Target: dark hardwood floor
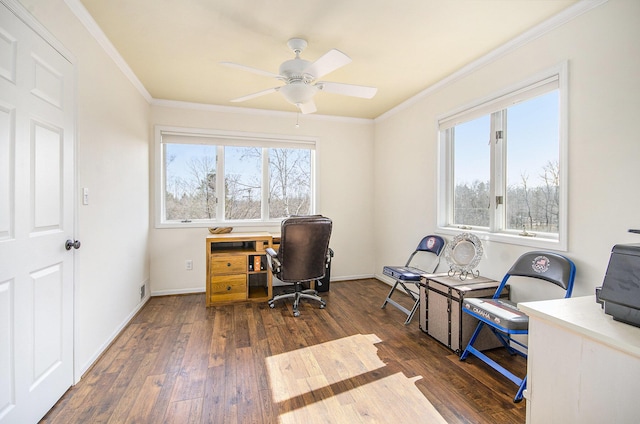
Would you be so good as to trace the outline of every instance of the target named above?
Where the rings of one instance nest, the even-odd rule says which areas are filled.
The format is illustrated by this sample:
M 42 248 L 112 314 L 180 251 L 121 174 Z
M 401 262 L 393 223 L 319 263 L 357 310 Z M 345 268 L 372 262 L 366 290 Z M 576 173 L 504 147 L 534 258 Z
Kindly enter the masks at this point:
M 286 413 L 400 372 L 408 378 L 422 376 L 414 384 L 447 423 L 525 423 L 525 401 L 515 405 L 512 401 L 517 386 L 472 357 L 463 362 L 451 351 L 419 329 L 417 315 L 409 326 L 403 324 L 406 317 L 394 307 L 379 308 L 390 287 L 375 279 L 331 282 L 330 291 L 322 294 L 328 306 L 322 311 L 313 303 L 303 303 L 300 317 L 292 317 L 290 302 L 279 302 L 273 310 L 265 303 L 244 303 L 206 308 L 204 294 L 152 298 L 76 386 L 72 387 L 43 419 L 42 423 L 235 423 L 278 423 Z M 382 341 L 374 344 L 383 367 L 283 401 L 275 401 L 266 365 L 267 358 L 351 336 L 373 334 Z M 511 357 L 500 348 L 491 353 L 523 375 L 526 361 L 518 356 Z M 319 420 L 316 422 L 336 422 L 340 420 Z

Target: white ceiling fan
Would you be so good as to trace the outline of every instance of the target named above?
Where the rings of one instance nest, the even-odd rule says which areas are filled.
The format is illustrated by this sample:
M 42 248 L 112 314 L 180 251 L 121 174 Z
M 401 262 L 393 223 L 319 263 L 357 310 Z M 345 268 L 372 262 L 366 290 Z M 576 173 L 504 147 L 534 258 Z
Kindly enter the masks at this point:
M 364 86 L 324 81 L 317 81 L 317 79 L 338 69 L 351 62 L 351 58 L 337 49 L 332 49 L 312 63 L 299 57 L 307 45 L 306 39 L 292 38 L 287 43 L 288 47 L 296 54 L 295 58 L 284 62 L 280 66 L 278 74 L 231 62 L 221 62 L 223 65 L 240 69 L 261 75 L 275 78 L 286 83 L 284 85 L 267 89 L 231 100 L 233 102 L 241 102 L 278 91 L 282 94 L 287 101 L 298 107 L 303 114 L 313 113 L 317 110 L 313 98 L 319 90 L 332 93 L 370 99 L 376 94 L 377 88 Z

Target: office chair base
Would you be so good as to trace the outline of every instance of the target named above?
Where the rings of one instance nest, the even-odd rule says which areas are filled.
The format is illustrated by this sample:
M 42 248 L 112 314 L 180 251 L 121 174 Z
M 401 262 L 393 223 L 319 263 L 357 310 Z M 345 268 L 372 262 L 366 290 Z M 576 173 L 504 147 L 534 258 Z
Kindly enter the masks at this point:
M 275 308 L 275 302 L 279 300 L 286 299 L 294 299 L 293 306 L 293 315 L 296 317 L 300 315 L 298 308 L 301 299 L 307 299 L 314 300 L 320 302 L 320 309 L 324 309 L 326 307 L 326 303 L 321 297 L 317 295 L 318 291 L 311 289 L 297 291 L 274 296 L 271 300 L 267 301 L 270 308 Z

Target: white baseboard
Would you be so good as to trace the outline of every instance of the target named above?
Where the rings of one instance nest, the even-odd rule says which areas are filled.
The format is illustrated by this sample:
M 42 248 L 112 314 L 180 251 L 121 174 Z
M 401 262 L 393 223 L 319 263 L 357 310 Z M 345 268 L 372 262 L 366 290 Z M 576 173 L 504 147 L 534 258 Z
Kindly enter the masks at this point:
M 203 293 L 206 291 L 204 287 L 199 287 L 195 288 L 178 289 L 168 290 L 162 290 L 150 292 L 152 297 L 159 296 L 177 295 L 186 294 Z
M 374 274 L 364 274 L 362 275 L 341 276 L 340 277 L 330 278 L 330 282 L 335 282 L 352 280 L 365 279 L 370 278 L 374 278 Z
M 116 339 L 135 316 L 144 306 L 149 301 L 150 297 L 148 293 L 129 314 L 107 339 L 96 351 L 85 364 L 76 367 L 74 375 L 74 385 L 77 384 L 84 375 L 95 363 L 100 357 Z M 143 284 L 149 287 L 149 281 L 147 278 L 141 285 Z

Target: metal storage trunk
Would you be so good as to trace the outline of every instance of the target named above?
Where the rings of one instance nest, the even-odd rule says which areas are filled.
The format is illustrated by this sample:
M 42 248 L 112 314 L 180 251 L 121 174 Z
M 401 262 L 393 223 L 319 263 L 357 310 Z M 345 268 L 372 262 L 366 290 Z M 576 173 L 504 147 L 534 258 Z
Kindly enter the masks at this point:
M 419 325 L 420 329 L 453 350 L 456 354 L 460 355 L 466 346 L 478 322 L 475 318 L 462 312 L 462 304 L 465 297 L 488 298 L 492 297 L 500 282 L 480 276 L 462 280 L 457 276 L 449 277 L 446 273 L 422 277 L 420 284 L 420 300 Z M 475 344 L 476 348 L 484 350 L 502 346 L 499 341 L 486 326 L 480 334 Z M 508 298 L 509 294 L 508 285 L 503 291 L 503 297 Z

